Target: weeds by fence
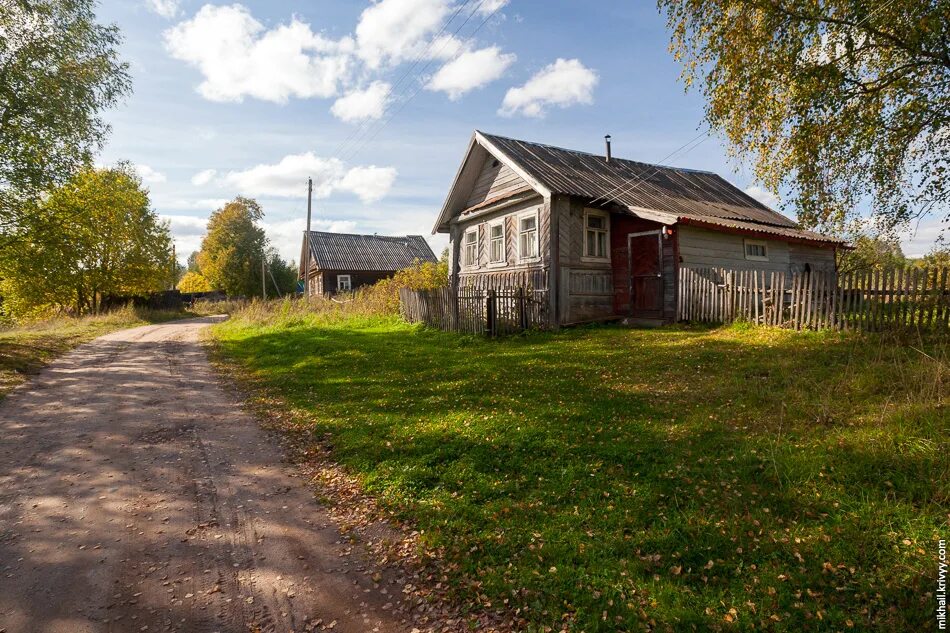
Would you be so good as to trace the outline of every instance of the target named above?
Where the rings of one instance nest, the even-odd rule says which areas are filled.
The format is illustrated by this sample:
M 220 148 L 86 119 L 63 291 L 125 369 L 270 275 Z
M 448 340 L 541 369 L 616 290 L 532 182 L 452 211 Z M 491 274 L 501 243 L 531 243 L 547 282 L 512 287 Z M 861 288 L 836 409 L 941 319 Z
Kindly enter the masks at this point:
M 511 334 L 530 329 L 544 328 L 547 324 L 547 292 L 523 288 L 483 288 L 463 287 L 453 290 L 450 286 L 438 289 L 415 291 L 404 288 L 400 289 L 400 309 L 403 317 L 410 322 L 418 322 L 447 331 L 495 336 Z
M 840 274 L 823 271 L 789 274 L 782 272 L 755 270 L 732 270 L 720 268 L 685 268 L 680 270 L 678 293 L 678 319 L 682 321 L 728 323 L 740 320 L 794 329 L 833 329 L 877 331 L 893 328 L 946 329 L 950 326 L 950 289 L 948 285 L 949 268 L 901 269 Z

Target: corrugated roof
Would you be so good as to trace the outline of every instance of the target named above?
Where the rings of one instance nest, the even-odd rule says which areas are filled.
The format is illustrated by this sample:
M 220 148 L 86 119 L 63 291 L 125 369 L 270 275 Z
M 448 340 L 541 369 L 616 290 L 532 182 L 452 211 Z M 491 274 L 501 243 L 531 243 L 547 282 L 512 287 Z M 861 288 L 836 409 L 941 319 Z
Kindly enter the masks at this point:
M 769 234 L 794 240 L 802 240 L 833 243 L 844 243 L 844 240 L 797 228 L 780 227 L 766 224 L 726 219 L 714 218 L 706 216 L 682 215 L 677 218 L 684 223 L 695 224 L 712 228 L 718 227 Z
M 400 236 L 384 236 L 336 233 L 312 231 L 309 234 L 310 249 L 318 269 L 323 270 L 350 271 L 370 271 L 393 272 L 409 267 L 416 261 L 435 262 L 437 259 L 425 239 L 420 235 Z
M 691 215 L 753 222 L 797 229 L 795 222 L 762 204 L 715 173 L 650 164 L 614 157 L 608 163 L 603 156 L 488 134 L 479 133 L 551 192 L 616 202 L 625 206 L 642 208 L 678 215 Z

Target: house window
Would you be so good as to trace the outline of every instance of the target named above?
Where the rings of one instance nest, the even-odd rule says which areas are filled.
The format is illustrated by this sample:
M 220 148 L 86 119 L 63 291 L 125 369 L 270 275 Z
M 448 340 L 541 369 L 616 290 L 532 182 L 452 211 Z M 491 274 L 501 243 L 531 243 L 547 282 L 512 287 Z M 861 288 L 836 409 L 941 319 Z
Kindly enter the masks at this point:
M 352 282 L 351 275 L 337 275 L 337 291 L 348 291 L 352 290 Z
M 530 214 L 519 217 L 519 257 L 522 259 L 538 258 L 538 216 L 535 211 Z
M 465 232 L 463 243 L 463 265 L 470 267 L 476 265 L 478 256 L 478 237 L 477 228 Z
M 585 231 L 584 256 L 590 258 L 603 259 L 607 259 L 609 256 L 608 246 L 609 242 L 609 216 L 605 213 L 589 210 L 584 214 Z
M 744 240 L 745 257 L 747 260 L 762 261 L 769 261 L 768 252 L 768 246 L 766 241 L 758 240 Z
M 490 263 L 505 263 L 506 259 L 504 218 L 489 224 L 489 259 Z

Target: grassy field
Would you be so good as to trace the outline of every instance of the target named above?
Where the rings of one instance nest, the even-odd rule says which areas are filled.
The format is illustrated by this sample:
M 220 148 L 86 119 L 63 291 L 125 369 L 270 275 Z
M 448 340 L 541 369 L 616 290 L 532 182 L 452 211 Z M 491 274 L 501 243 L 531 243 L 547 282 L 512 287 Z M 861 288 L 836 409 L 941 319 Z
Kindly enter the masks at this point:
M 102 315 L 79 318 L 65 318 L 43 321 L 19 327 L 0 328 L 0 399 L 55 358 L 81 344 L 115 330 L 191 316 L 186 312 L 158 311 L 125 308 Z
M 331 436 L 333 456 L 387 507 L 422 530 L 425 546 L 441 551 L 448 581 L 462 600 L 516 612 L 530 630 L 615 631 L 663 630 L 898 631 L 933 628 L 935 608 L 937 538 L 947 537 L 950 502 L 950 394 L 947 341 L 892 341 L 832 333 L 802 333 L 737 326 L 719 329 L 670 328 L 653 331 L 595 327 L 493 341 L 429 331 L 388 318 L 297 316 L 251 319 L 238 316 L 214 329 L 218 354 L 236 364 L 261 396 L 278 396 L 317 437 Z

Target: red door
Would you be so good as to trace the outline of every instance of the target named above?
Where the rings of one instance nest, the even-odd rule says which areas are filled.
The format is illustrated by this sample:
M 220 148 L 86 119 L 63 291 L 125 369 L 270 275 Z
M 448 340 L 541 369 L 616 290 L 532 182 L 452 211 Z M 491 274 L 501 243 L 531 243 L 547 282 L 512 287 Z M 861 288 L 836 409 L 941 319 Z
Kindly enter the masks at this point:
M 631 307 L 631 316 L 642 318 L 663 318 L 663 287 L 661 234 L 659 230 L 645 233 L 628 234 L 628 243 Z

